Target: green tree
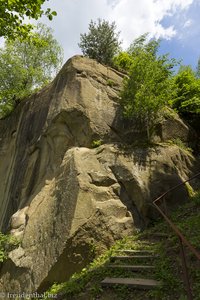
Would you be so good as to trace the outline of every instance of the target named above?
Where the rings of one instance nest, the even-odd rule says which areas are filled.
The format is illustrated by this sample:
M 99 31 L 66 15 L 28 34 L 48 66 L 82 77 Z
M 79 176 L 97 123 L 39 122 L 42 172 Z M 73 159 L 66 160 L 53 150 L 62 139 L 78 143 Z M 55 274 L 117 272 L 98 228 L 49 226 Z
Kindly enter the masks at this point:
M 14 40 L 6 41 L 5 47 L 0 50 L 0 109 L 1 117 L 7 115 L 13 108 L 16 102 L 26 97 L 49 82 L 60 68 L 62 63 L 63 55 L 62 49 L 52 35 L 52 30 L 43 24 L 38 24 L 36 29 L 29 38 L 22 41 Z
M 10 0 L 6 1 L 4 0 L 0 0 L 0 36 L 8 37 L 13 38 L 21 36 L 25 37 L 32 28 L 31 24 L 24 24 L 23 22 L 25 18 L 32 18 L 36 20 L 44 14 L 51 20 L 56 15 L 56 11 L 51 11 L 49 8 L 45 11 L 42 10 L 42 6 L 47 0 Z
M 84 55 L 90 58 L 95 59 L 99 62 L 103 64 L 112 65 L 112 61 L 113 57 L 117 54 L 120 48 L 119 36 L 119 32 L 117 33 L 115 32 L 116 28 L 115 22 L 109 24 L 109 22 L 104 20 L 98 19 L 98 23 L 91 21 L 89 27 L 89 32 L 80 35 L 80 43 L 78 44 L 82 51 Z
M 176 93 L 174 98 L 172 102 L 173 107 L 177 109 L 179 113 L 188 113 L 186 112 L 195 113 L 200 113 L 200 79 L 197 78 L 194 71 L 192 70 L 190 66 L 181 66 L 180 70 L 174 78 L 174 82 L 176 86 Z
M 125 71 L 125 72 L 129 71 L 131 66 L 133 62 L 133 58 L 129 53 L 124 51 L 125 52 L 120 52 L 118 55 L 114 56 L 113 61 L 113 66 L 121 71 Z
M 199 130 L 200 128 L 199 124 L 200 118 L 200 78 L 196 77 L 196 73 L 192 70 L 190 66 L 182 66 L 179 70 L 179 71 L 174 78 L 174 82 L 176 87 L 176 92 L 172 102 L 172 107 L 177 110 L 180 115 L 188 120 L 189 123 L 197 129 Z
M 173 83 L 171 79 L 172 71 L 175 61 L 169 59 L 167 55 L 159 56 L 156 54 L 159 46 L 159 41 L 153 40 L 147 43 L 146 40 L 148 35 L 143 35 L 132 44 L 128 50 L 129 58 L 129 70 L 128 77 L 125 77 L 123 89 L 121 95 L 121 102 L 125 116 L 133 119 L 140 124 L 141 128 L 145 129 L 147 134 L 147 138 L 150 139 L 156 124 L 162 115 L 163 108 L 167 105 L 173 94 Z M 130 58 L 133 61 L 130 63 Z

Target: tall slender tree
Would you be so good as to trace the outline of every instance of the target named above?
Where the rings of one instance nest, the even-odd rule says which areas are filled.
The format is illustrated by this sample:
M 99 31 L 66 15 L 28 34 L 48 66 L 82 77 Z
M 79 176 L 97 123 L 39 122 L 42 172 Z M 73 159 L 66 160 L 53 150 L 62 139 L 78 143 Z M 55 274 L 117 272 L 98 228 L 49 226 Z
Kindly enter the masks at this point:
M 175 61 L 169 59 L 167 55 L 159 56 L 157 54 L 157 50 L 159 46 L 159 41 L 153 40 L 147 43 L 147 35 L 143 35 L 132 44 L 128 50 L 128 63 L 125 67 L 129 66 L 128 71 L 129 76 L 124 79 L 124 84 L 121 96 L 121 103 L 126 117 L 134 119 L 138 123 L 140 124 L 140 128 L 146 129 L 148 139 L 150 139 L 156 124 L 162 115 L 162 111 L 165 106 L 173 96 L 173 83 L 171 79 L 172 71 Z

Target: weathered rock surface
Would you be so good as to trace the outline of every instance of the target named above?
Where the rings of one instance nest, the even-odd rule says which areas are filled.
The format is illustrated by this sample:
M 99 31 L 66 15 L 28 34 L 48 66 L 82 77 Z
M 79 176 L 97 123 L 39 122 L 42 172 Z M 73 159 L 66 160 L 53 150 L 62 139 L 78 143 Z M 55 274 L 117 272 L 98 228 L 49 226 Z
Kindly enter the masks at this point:
M 118 92 L 121 87 L 122 75 L 91 60 L 77 56 L 67 62 L 52 84 L 18 106 L 15 112 L 7 119 L 0 122 L 0 136 L 1 140 L 0 151 L 0 225 L 3 230 L 10 229 L 12 234 L 21 238 L 20 246 L 9 253 L 9 258 L 0 271 L 0 291 L 31 292 L 43 290 L 55 281 L 60 282 L 69 278 L 71 274 L 85 266 L 93 256 L 94 248 L 97 253 L 108 247 L 116 240 L 133 233 L 135 229 L 144 227 L 157 216 L 151 205 L 152 200 L 166 190 L 185 179 L 197 169 L 197 162 L 193 156 L 175 146 L 158 146 L 154 148 L 133 148 L 123 143 L 129 141 L 133 142 L 137 136 L 123 123 L 118 102 Z M 180 128 L 186 142 L 191 138 L 190 129 L 179 119 L 174 119 L 169 121 L 174 124 L 168 131 L 163 123 L 158 139 L 162 140 L 179 137 Z M 183 188 L 169 198 L 171 209 L 181 201 L 187 201 L 187 190 Z M 99 148 L 91 149 L 92 142 L 101 140 L 103 144 Z M 113 85 L 111 89 L 107 80 L 112 80 Z

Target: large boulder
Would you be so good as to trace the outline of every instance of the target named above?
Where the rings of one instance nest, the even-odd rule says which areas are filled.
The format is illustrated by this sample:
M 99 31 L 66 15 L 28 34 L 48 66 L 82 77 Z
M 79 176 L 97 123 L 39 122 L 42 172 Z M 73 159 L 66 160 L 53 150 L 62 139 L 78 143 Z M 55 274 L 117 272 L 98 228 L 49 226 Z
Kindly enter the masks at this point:
M 174 145 L 161 145 L 153 148 L 131 147 L 126 143 L 140 137 L 123 121 L 118 100 L 123 78 L 123 75 L 92 60 L 78 56 L 75 56 L 66 63 L 56 78 L 50 85 L 20 104 L 10 117 L 0 122 L 0 206 L 0 226 L 3 231 L 8 230 L 21 240 L 19 247 L 10 252 L 8 260 L 3 264 L 0 275 L 0 291 L 30 292 L 45 290 L 50 284 L 68 279 L 70 275 L 84 267 L 94 256 L 110 246 L 114 241 L 145 227 L 158 216 L 152 206 L 152 200 L 161 193 L 190 176 L 197 167 L 197 161 L 189 152 Z M 188 199 L 187 189 L 183 188 L 179 192 L 179 197 L 175 194 L 170 197 L 170 208 Z M 180 126 L 186 139 L 190 137 L 190 129 L 177 118 L 170 121 Z M 170 132 L 162 130 L 157 137 L 161 140 L 170 139 Z M 178 138 L 178 130 L 174 135 L 171 129 L 171 137 Z M 92 145 L 100 146 L 92 150 Z
M 59 167 L 66 150 L 73 146 L 91 146 L 93 140 L 99 139 L 110 140 L 117 140 L 116 135 L 111 128 L 117 108 L 118 92 L 123 78 L 116 72 L 97 63 L 93 60 L 75 56 L 66 63 L 54 81 L 48 86 L 36 94 L 26 101 L 22 102 L 11 116 L 5 120 L 0 120 L 0 137 L 1 141 L 0 150 L 0 202 L 1 206 L 0 217 L 0 228 L 4 230 L 8 223 L 10 216 L 20 208 L 24 207 L 25 203 L 30 202 L 30 197 L 36 194 L 44 184 L 45 180 L 53 176 L 56 168 Z M 107 84 L 108 79 L 115 83 L 112 88 Z
M 9 292 L 10 289 L 19 292 L 25 291 L 29 292 L 36 290 L 42 291 L 55 282 L 61 282 L 68 279 L 70 275 L 84 267 L 93 256 L 93 249 L 99 253 L 123 236 L 133 234 L 136 228 L 143 228 L 156 217 L 151 205 L 152 199 L 187 177 L 194 161 L 193 157 L 187 154 L 184 150 L 180 150 L 177 146 L 159 147 L 148 151 L 140 149 L 125 151 L 114 144 L 107 144 L 94 149 L 90 149 L 83 147 L 73 147 L 66 152 L 60 165 L 53 177 L 48 179 L 31 201 L 29 207 L 17 212 L 12 218 L 11 227 L 13 223 L 16 231 L 17 223 L 24 228 L 22 240 L 19 247 L 10 252 L 9 259 L 1 271 L 1 279 L 2 289 Z M 170 198 L 170 207 L 176 206 L 180 203 L 187 201 L 188 194 L 186 189 L 182 187 L 177 194 L 172 194 Z M 22 221 L 26 220 L 25 227 Z

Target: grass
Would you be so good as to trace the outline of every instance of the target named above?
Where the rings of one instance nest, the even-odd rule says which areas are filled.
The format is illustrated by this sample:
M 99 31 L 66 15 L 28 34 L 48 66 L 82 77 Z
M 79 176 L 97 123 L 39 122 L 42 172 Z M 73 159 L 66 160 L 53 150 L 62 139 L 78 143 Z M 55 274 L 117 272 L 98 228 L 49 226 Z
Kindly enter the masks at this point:
M 102 145 L 103 143 L 104 142 L 100 139 L 98 140 L 93 140 L 91 146 L 92 148 L 96 148 Z
M 47 291 L 51 294 L 58 294 L 60 299 L 73 300 L 79 299 L 82 300 L 134 300 L 183 300 L 187 299 L 182 280 L 181 260 L 179 254 L 179 244 L 176 237 L 166 223 L 161 220 L 145 231 L 136 235 L 125 238 L 116 242 L 116 244 L 107 251 L 92 262 L 88 267 L 83 269 L 82 272 L 73 275 L 70 280 L 61 284 L 55 284 Z M 119 249 L 151 249 L 160 255 L 155 262 L 155 273 L 152 277 L 162 282 L 162 287 L 149 291 L 138 291 L 122 286 L 117 286 L 113 288 L 101 288 L 101 281 L 106 277 L 112 276 L 113 277 L 133 277 L 134 273 L 130 271 L 124 271 L 120 269 L 110 269 L 106 267 L 112 255 L 117 255 Z M 200 251 L 200 193 L 194 193 L 189 203 L 179 208 L 173 213 L 171 217 L 175 223 L 183 232 L 193 246 Z M 193 290 L 194 300 L 200 300 L 200 263 L 193 254 L 186 250 L 187 262 Z M 141 273 L 135 277 L 146 277 L 146 274 Z
M 116 84 L 115 83 L 113 80 L 109 79 L 107 79 L 107 82 L 106 82 L 108 86 L 112 87 Z
M 170 145 L 176 145 L 181 149 L 185 151 L 189 154 L 193 153 L 192 152 L 192 148 L 188 147 L 188 145 L 179 138 L 174 138 L 174 139 L 166 141 L 167 144 Z

